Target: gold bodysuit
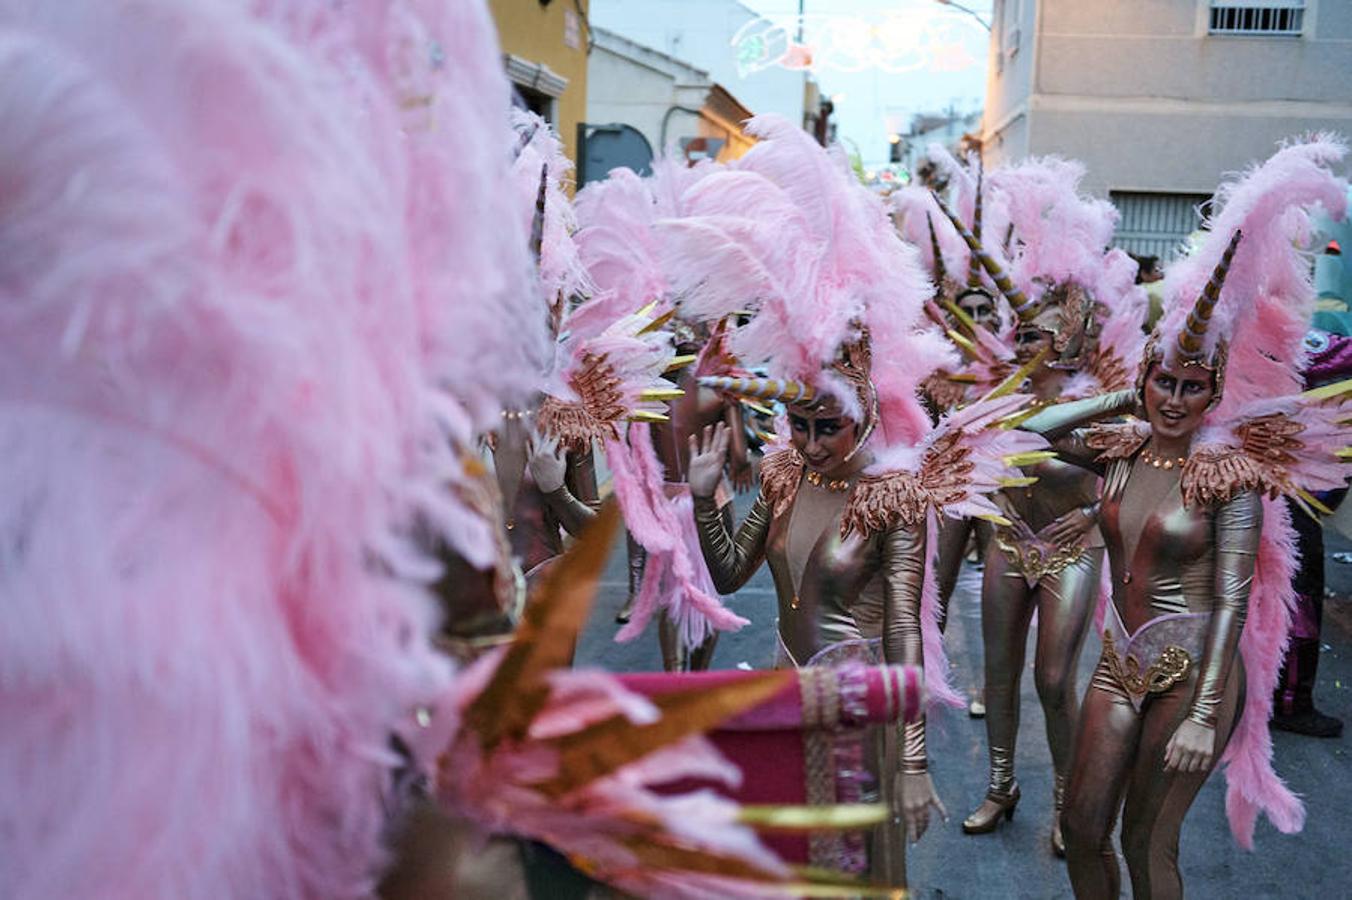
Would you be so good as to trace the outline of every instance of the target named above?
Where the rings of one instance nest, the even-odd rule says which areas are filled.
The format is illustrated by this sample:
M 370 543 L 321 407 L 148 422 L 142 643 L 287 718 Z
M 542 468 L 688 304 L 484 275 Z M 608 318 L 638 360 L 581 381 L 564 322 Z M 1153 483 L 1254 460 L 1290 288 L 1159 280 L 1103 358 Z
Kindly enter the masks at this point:
M 753 507 L 733 536 L 712 498 L 695 497 L 694 506 L 702 550 L 717 589 L 726 594 L 741 588 L 764 560 L 768 562 L 776 588 L 779 614 L 778 631 L 783 651 L 792 665 L 804 665 L 823 648 L 844 640 L 880 638 L 886 663 L 923 666 L 920 608 L 925 560 L 925 521 L 897 522 L 883 529 L 843 528 L 861 485 L 856 478 L 844 492 L 809 483 L 795 451 L 784 451 L 767 458 L 762 471 L 762 489 Z M 905 727 L 902 761 L 903 772 L 926 772 L 923 720 Z

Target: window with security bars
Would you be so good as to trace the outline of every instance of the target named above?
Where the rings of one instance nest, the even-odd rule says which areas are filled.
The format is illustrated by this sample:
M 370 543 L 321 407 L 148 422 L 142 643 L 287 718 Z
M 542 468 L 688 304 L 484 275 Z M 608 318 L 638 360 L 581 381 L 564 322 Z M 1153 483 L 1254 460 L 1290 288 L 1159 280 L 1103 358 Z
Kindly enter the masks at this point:
M 1209 30 L 1210 34 L 1301 36 L 1304 22 L 1305 0 L 1211 0 Z
M 1109 197 L 1119 211 L 1120 219 L 1114 235 L 1114 245 L 1139 256 L 1157 256 L 1163 263 L 1174 259 L 1189 235 L 1201 226 L 1200 209 L 1211 199 L 1206 195 L 1175 193 L 1129 192 L 1113 191 Z

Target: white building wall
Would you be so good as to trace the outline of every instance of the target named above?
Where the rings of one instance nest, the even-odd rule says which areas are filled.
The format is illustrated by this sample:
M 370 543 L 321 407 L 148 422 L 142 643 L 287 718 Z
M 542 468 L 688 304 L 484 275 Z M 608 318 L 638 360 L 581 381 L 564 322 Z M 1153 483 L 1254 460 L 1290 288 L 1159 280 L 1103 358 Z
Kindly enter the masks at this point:
M 742 77 L 737 70 L 732 38 L 743 25 L 758 17 L 757 13 L 735 0 L 591 0 L 588 17 L 596 27 L 610 30 L 708 72 L 711 79 L 724 87 L 742 104 L 755 113 L 777 112 L 796 124 L 802 123 L 805 74 L 776 67 Z
M 617 41 L 598 31 L 588 63 L 589 86 L 586 122 L 595 125 L 617 123 L 630 125 L 640 131 L 648 141 L 655 155 L 663 152 L 663 124 L 665 119 L 667 143 L 697 133 L 699 116 L 672 108 L 682 106 L 699 110 L 709 87 L 707 74 L 622 40 Z

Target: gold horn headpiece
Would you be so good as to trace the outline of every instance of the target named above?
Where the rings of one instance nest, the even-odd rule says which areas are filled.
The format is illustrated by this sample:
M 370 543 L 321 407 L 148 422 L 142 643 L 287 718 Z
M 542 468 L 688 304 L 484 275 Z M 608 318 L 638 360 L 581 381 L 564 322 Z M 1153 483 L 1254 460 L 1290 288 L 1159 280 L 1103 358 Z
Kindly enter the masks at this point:
M 847 344 L 842 349 L 840 358 L 831 366 L 831 370 L 842 376 L 854 389 L 864 415 L 859 434 L 854 446 L 845 457 L 846 462 L 852 459 L 865 445 L 878 424 L 880 414 L 878 394 L 871 378 L 871 348 L 868 330 L 864 327 L 858 339 Z
M 755 377 L 701 376 L 698 380 L 700 386 L 722 391 L 744 397 L 774 402 L 795 403 L 809 403 L 816 399 L 817 392 L 812 386 L 801 381 Z
M 943 284 L 947 275 L 939 241 L 933 222 L 931 213 L 927 209 L 926 216 L 934 261 L 933 270 L 937 293 L 943 293 Z
M 978 158 L 976 189 L 972 227 L 971 233 L 979 245 L 982 239 L 982 194 L 984 170 Z M 971 288 L 979 287 L 981 283 L 980 274 L 980 263 L 975 254 L 972 254 L 969 260 L 969 266 L 967 286 Z
M 1016 287 L 1002 267 L 986 252 L 980 243 L 947 206 L 938 195 L 934 193 L 934 198 L 941 211 L 947 216 L 969 247 L 973 256 L 979 260 L 982 266 L 991 277 L 1000 291 L 1006 298 L 1021 321 L 1030 321 L 1035 318 L 1038 311 L 1037 304 Z
M 1205 335 L 1222 287 L 1237 247 L 1242 237 L 1242 231 L 1236 230 L 1201 294 L 1197 299 L 1177 340 L 1177 356 L 1183 364 L 1204 364 L 1203 357 Z
M 548 179 L 548 162 L 542 166 L 540 182 L 536 200 L 535 209 L 530 238 L 530 248 L 537 267 L 541 264 Z

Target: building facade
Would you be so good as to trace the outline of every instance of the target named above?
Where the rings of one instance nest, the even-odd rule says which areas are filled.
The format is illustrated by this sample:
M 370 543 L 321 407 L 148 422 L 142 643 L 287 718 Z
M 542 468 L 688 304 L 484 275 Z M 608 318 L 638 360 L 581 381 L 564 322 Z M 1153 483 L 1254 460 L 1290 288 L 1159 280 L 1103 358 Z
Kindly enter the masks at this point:
M 588 52 L 591 36 L 588 18 L 589 0 L 575 0 L 543 3 L 539 0 L 489 0 L 488 5 L 497 26 L 506 72 L 516 91 L 515 102 L 537 112 L 555 126 L 563 141 L 567 155 L 576 162 L 576 142 L 577 126 L 586 114 L 588 86 Z
M 1352 1 L 1334 0 L 995 0 L 986 104 L 982 127 L 983 156 L 989 166 L 1051 152 L 1082 160 L 1087 166 L 1085 189 L 1114 200 L 1123 214 L 1119 243 L 1133 252 L 1170 257 L 1179 239 L 1197 227 L 1197 209 L 1224 176 L 1270 155 L 1281 139 L 1311 131 L 1352 131 Z
M 755 141 L 743 131 L 742 122 L 752 114 L 734 95 L 711 79 L 709 72 L 603 28 L 596 27 L 589 69 L 589 91 L 586 120 L 589 126 L 628 125 L 643 135 L 653 154 L 688 151 L 693 139 L 702 138 L 689 153 L 712 156 L 723 161 L 741 156 Z M 586 178 L 604 177 L 607 164 L 589 159 Z
M 591 20 L 598 29 L 606 29 L 643 46 L 683 61 L 705 72 L 712 82 L 720 85 L 747 108 L 757 113 L 777 113 L 795 122 L 804 122 L 806 72 L 775 68 L 743 74 L 739 70 L 733 38 L 744 25 L 759 18 L 757 13 L 736 0 L 591 0 Z

